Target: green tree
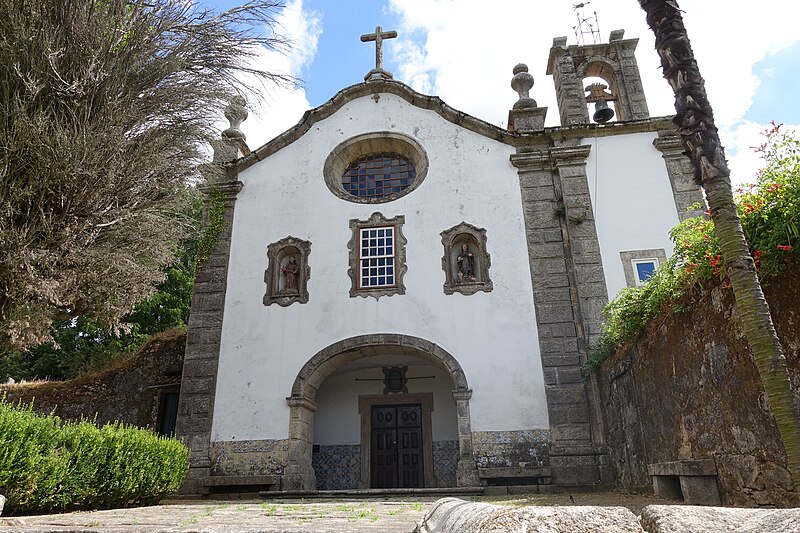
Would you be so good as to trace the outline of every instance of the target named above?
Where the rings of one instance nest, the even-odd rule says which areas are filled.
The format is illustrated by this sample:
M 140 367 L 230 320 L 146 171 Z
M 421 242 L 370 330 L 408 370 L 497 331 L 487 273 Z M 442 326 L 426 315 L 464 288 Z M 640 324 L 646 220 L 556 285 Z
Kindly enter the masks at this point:
M 212 123 L 233 96 L 249 93 L 241 74 L 249 74 L 266 83 L 292 83 L 292 78 L 252 68 L 252 61 L 262 47 L 284 50 L 288 42 L 272 30 L 279 2 L 256 0 L 220 14 L 203 9 L 190 0 L 0 0 L 0 275 L 0 346 L 19 348 L 36 345 L 49 338 L 51 323 L 88 316 L 114 331 L 124 327 L 123 318 L 164 279 L 164 267 L 173 261 L 179 241 L 189 232 L 190 222 L 181 218 L 187 199 L 180 191 L 194 176 L 206 142 L 219 136 Z
M 72 319 L 53 322 L 50 332 L 53 340 L 25 350 L 16 350 L 0 347 L 0 383 L 11 377 L 17 380 L 47 379 L 60 380 L 71 379 L 84 372 L 101 369 L 116 359 L 137 349 L 150 335 L 174 328 L 185 328 L 188 320 L 195 275 L 196 256 L 201 223 L 201 212 L 202 204 L 199 193 L 194 188 L 186 188 L 185 193 L 190 200 L 187 215 L 192 222 L 190 235 L 181 241 L 178 256 L 173 264 L 166 268 L 164 280 L 153 294 L 138 303 L 132 313 L 124 318 L 126 326 L 125 331 L 112 331 L 108 326 L 89 316 L 80 316 Z
M 695 166 L 695 181 L 704 189 L 719 242 L 726 274 L 731 282 L 739 315 L 773 414 L 787 454 L 788 466 L 797 491 L 800 486 L 800 407 L 793 403 L 793 395 L 785 356 L 774 328 L 768 306 L 762 292 L 753 259 L 748 249 L 733 197 L 729 171 L 705 89 L 676 0 L 639 0 L 640 7 L 646 12 L 647 23 L 655 34 L 655 46 L 660 57 L 664 75 L 674 90 L 676 115 L 674 120 L 686 154 Z

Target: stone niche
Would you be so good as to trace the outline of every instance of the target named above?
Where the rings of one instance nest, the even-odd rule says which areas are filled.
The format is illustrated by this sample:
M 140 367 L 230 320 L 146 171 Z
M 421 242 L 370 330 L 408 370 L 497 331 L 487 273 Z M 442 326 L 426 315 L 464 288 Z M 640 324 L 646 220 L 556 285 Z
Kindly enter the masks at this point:
M 464 222 L 441 232 L 444 255 L 442 259 L 442 267 L 445 273 L 444 294 L 452 294 L 457 292 L 466 295 L 472 295 L 479 291 L 490 292 L 493 288 L 492 282 L 489 276 L 490 256 L 486 250 L 486 230 Z
M 307 286 L 310 275 L 310 267 L 307 262 L 310 254 L 310 242 L 290 236 L 268 245 L 267 249 L 268 267 L 265 273 L 266 293 L 263 299 L 264 306 L 276 303 L 281 306 L 288 306 L 295 302 L 307 303 L 309 299 Z

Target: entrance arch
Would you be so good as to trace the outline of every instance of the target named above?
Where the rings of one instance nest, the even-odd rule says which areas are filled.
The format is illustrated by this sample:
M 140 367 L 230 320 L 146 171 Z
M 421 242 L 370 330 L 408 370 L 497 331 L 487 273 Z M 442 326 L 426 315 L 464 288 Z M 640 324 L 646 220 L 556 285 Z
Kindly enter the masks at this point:
M 287 462 L 282 482 L 282 490 L 316 490 L 316 480 L 312 462 L 314 415 L 317 406 L 315 402 L 317 392 L 321 384 L 338 369 L 353 361 L 377 355 L 385 348 L 397 350 L 406 355 L 416 356 L 428 361 L 446 372 L 453 383 L 453 397 L 456 404 L 459 456 L 457 465 L 456 482 L 458 486 L 476 486 L 480 484 L 472 450 L 471 427 L 469 405 L 472 392 L 469 388 L 465 373 L 456 359 L 438 345 L 417 337 L 398 334 L 369 334 L 341 340 L 321 350 L 305 363 L 298 373 L 287 400 L 290 410 Z

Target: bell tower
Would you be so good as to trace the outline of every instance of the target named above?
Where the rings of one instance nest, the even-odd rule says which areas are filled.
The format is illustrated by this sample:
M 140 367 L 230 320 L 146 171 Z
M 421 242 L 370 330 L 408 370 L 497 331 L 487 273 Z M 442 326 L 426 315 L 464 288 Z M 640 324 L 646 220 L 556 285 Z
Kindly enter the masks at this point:
M 560 117 L 562 126 L 568 126 L 591 123 L 586 102 L 597 102 L 600 94 L 604 95 L 603 101 L 613 101 L 615 105 L 617 121 L 637 120 L 649 118 L 649 112 L 634 52 L 638 43 L 638 39 L 624 39 L 624 30 L 615 30 L 610 33 L 609 42 L 567 46 L 567 37 L 555 37 L 550 51 L 546 73 L 553 76 L 554 80 Z M 584 78 L 598 77 L 605 81 L 606 88 L 598 87 L 596 83 L 592 89 L 584 85 Z M 597 106 L 597 113 L 600 118 L 604 118 L 608 115 Z

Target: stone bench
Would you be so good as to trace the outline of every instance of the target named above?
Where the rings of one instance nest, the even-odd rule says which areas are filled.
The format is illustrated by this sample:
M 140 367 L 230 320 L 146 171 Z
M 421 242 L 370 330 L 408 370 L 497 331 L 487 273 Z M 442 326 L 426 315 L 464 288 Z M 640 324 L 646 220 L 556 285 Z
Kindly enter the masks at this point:
M 550 485 L 552 477 L 551 469 L 547 467 L 491 467 L 487 468 L 478 468 L 478 473 L 481 483 L 485 488 L 485 494 L 525 493 L 538 492 L 538 487 L 542 485 Z
M 203 478 L 201 485 L 202 485 L 205 494 L 214 493 L 246 493 L 251 492 L 274 491 L 279 490 L 280 486 L 280 476 L 258 475 L 250 475 L 248 476 L 211 476 Z
M 713 459 L 704 459 L 700 460 L 683 460 L 651 464 L 648 465 L 648 473 L 652 478 L 655 496 L 671 499 L 681 499 L 688 504 L 717 506 L 722 505 L 717 480 L 717 472 L 715 463 Z

